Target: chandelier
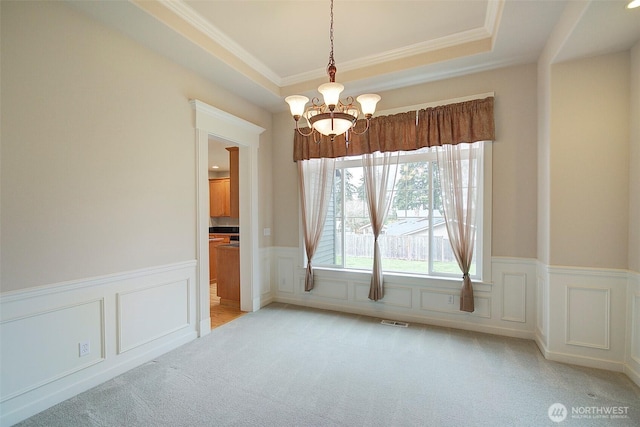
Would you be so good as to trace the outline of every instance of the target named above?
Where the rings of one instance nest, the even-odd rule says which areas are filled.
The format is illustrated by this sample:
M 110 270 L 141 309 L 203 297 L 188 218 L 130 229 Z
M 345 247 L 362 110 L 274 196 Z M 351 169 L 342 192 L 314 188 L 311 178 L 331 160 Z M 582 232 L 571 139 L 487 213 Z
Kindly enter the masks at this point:
M 301 95 L 286 96 L 285 101 L 289 104 L 292 116 L 296 123 L 296 131 L 303 136 L 309 136 L 313 134 L 316 142 L 320 141 L 319 134 L 329 136 L 332 142 L 337 135 L 345 134 L 346 143 L 349 144 L 349 132 L 361 135 L 369 129 L 371 117 L 375 111 L 376 105 L 381 98 L 376 94 L 363 94 L 356 98 L 361 107 L 360 111 L 352 96 L 347 97 L 344 102 L 340 100 L 340 94 L 344 89 L 343 85 L 335 82 L 336 67 L 334 57 L 333 14 L 333 0 L 331 0 L 330 9 L 330 47 L 329 62 L 327 68 L 327 73 L 329 77 L 329 82 L 319 86 L 318 91 L 323 95 L 324 104 L 316 96 L 312 99 L 311 104 L 307 109 L 306 105 L 309 99 Z M 359 132 L 354 129 L 361 112 L 366 120 L 366 128 Z M 308 133 L 304 133 L 299 126 L 299 121 L 301 117 L 305 118 L 311 129 Z

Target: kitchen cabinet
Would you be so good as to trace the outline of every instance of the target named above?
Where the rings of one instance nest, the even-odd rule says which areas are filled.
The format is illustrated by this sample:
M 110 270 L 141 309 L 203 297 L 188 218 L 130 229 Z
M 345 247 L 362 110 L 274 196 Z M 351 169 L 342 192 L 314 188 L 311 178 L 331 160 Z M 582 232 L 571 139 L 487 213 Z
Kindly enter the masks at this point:
M 239 218 L 239 151 L 238 147 L 228 147 L 226 148 L 229 152 L 230 175 L 229 179 L 230 191 L 229 196 L 230 202 L 230 218 Z
M 230 178 L 218 178 L 209 180 L 210 200 L 210 217 L 229 217 L 231 213 L 230 208 Z
M 229 236 L 217 236 L 213 234 L 209 234 L 209 256 L 210 284 L 217 282 L 217 247 L 221 245 L 229 243 Z
M 217 294 L 221 299 L 221 304 L 227 304 L 240 307 L 240 277 L 239 254 L 239 244 L 227 244 L 216 247 L 217 266 L 218 270 L 217 275 Z
M 239 218 L 239 152 L 238 147 L 227 147 L 229 154 L 230 167 L 229 172 L 230 176 L 227 178 L 217 178 L 209 180 L 210 200 L 210 217 L 224 217 Z

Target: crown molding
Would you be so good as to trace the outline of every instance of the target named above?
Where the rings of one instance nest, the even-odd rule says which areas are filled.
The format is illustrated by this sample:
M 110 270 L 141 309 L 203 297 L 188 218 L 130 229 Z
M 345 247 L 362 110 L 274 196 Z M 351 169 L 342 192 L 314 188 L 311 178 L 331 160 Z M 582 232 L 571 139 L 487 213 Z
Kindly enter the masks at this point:
M 504 4 L 505 0 L 488 0 L 487 11 L 485 19 L 484 29 L 491 35 L 492 43 L 492 48 L 494 44 L 497 36 L 499 26 L 501 21 Z
M 282 86 L 282 79 L 276 73 L 217 28 L 181 0 L 158 0 L 161 4 L 196 29 L 200 31 L 205 35 L 252 68 L 273 83 L 280 87 Z
M 353 60 L 340 63 L 341 72 L 366 68 L 431 52 L 455 47 L 461 45 L 489 38 L 495 40 L 500 21 L 505 0 L 488 0 L 484 24 L 480 27 L 432 40 L 426 41 Z M 285 77 L 281 77 L 204 18 L 197 12 L 181 0 L 159 0 L 163 6 L 185 21 L 194 28 L 198 30 L 267 79 L 280 88 L 326 77 L 326 68 L 321 68 L 307 72 Z
M 439 50 L 446 49 L 473 42 L 485 39 L 491 36 L 484 27 L 482 27 L 435 39 L 387 51 L 382 53 L 340 63 L 340 68 L 341 72 L 371 67 L 381 64 Z M 301 83 L 319 78 L 326 77 L 326 70 L 322 68 L 311 71 L 283 78 L 282 81 L 283 86 L 288 86 Z
M 426 41 L 358 59 L 344 62 L 340 66 L 342 72 L 370 67 L 380 64 L 457 46 L 485 39 L 490 37 L 492 41 L 492 48 L 497 35 L 505 0 L 488 0 L 485 21 L 483 27 L 472 29 L 436 39 Z M 326 76 L 326 69 L 320 68 L 315 70 L 282 78 L 282 86 L 289 86 L 324 77 Z

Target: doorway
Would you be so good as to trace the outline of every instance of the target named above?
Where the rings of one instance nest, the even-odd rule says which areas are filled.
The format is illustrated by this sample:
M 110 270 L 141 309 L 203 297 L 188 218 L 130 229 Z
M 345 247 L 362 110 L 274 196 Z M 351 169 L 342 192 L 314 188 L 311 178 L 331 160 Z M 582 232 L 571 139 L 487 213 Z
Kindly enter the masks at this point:
M 238 188 L 237 184 L 239 163 L 237 155 L 237 146 L 227 144 L 209 137 L 208 148 L 208 176 L 210 185 L 209 197 L 215 199 L 210 206 L 211 210 L 209 228 L 209 281 L 211 329 L 221 326 L 245 314 L 240 308 L 239 298 L 227 299 L 230 293 L 236 294 L 239 284 L 239 265 L 237 261 L 238 249 L 234 247 L 240 240 L 240 235 L 238 207 Z M 219 284 L 225 287 L 220 290 Z M 229 286 L 234 290 L 232 293 Z
M 197 100 L 191 100 L 190 103 L 195 112 L 196 146 L 196 190 L 197 194 L 196 207 L 197 212 L 196 225 L 196 254 L 197 262 L 196 300 L 198 336 L 205 336 L 211 330 L 208 246 L 209 208 L 208 163 L 208 144 L 210 138 L 239 147 L 239 203 L 240 207 L 239 224 L 243 236 L 240 248 L 240 309 L 245 312 L 257 311 L 260 307 L 259 281 L 261 268 L 258 246 L 258 178 L 257 171 L 259 138 L 265 129 Z

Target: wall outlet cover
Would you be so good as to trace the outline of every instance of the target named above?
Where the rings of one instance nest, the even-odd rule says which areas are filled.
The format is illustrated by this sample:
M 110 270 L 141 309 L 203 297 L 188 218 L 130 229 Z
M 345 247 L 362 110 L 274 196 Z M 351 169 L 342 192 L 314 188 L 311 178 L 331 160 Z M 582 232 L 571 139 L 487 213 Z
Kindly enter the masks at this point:
M 87 340 L 79 343 L 79 356 L 82 357 L 87 355 L 90 354 L 91 349 L 90 346 L 90 342 L 91 341 Z

